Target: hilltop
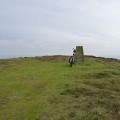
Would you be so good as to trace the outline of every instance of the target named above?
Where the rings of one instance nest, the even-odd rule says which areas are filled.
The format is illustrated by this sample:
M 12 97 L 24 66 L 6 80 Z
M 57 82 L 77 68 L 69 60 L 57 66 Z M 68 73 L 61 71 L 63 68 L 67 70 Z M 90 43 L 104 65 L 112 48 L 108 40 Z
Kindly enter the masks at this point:
M 85 61 L 84 65 L 76 66 L 70 68 L 68 62 L 69 56 L 61 56 L 56 56 L 31 57 L 29 57 L 12 59 L 8 59 L 0 60 L 0 116 L 0 120 L 60 120 L 120 120 L 120 60 L 115 59 L 111 58 L 106 58 L 90 56 L 85 56 Z

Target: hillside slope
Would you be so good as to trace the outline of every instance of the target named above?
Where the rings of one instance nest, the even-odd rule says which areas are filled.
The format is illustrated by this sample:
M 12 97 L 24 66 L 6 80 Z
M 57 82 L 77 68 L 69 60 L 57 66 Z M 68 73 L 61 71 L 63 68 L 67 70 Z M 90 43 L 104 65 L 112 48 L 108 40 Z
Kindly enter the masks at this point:
M 25 58 L 21 58 L 4 60 L 0 60 L 0 120 L 120 120 L 120 61 L 113 59 L 98 58 L 92 57 L 85 57 L 85 64 L 80 66 L 75 66 L 70 69 L 68 62 L 68 56 L 47 56 L 45 57 Z

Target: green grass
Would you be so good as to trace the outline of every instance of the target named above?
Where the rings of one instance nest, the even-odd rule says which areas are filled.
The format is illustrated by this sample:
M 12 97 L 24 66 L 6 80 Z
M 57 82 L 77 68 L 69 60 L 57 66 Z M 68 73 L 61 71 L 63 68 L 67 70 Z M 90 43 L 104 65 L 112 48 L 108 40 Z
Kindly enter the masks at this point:
M 39 58 L 23 58 L 4 60 L 0 60 L 0 120 L 120 120 L 120 62 L 102 61 L 104 60 L 90 58 L 86 58 L 84 65 L 77 66 L 70 68 L 67 62 L 67 58 L 61 57 L 53 57 Z

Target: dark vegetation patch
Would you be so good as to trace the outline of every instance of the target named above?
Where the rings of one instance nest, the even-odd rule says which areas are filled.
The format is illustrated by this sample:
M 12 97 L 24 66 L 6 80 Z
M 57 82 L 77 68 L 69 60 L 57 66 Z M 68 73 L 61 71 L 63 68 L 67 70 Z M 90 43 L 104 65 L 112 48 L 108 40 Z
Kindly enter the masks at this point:
M 88 58 L 95 59 L 93 60 L 100 61 L 112 62 L 116 62 L 120 63 L 120 60 L 119 59 L 111 58 L 99 57 L 87 55 L 84 57 Z
M 39 57 L 35 57 L 35 59 L 43 61 L 47 61 L 56 62 L 64 61 L 68 61 L 69 57 L 69 56 L 56 55 L 54 56 L 45 56 Z
M 90 72 L 86 73 L 88 74 L 84 74 L 80 77 L 82 78 L 91 79 L 100 79 L 105 78 L 103 79 L 108 78 L 112 77 L 111 76 L 111 73 L 107 71 L 92 71 Z
M 101 119 L 105 120 L 108 119 L 106 115 L 111 116 L 111 120 L 114 118 L 116 120 L 120 119 L 120 113 L 119 115 L 120 107 L 120 100 L 119 102 L 120 97 L 120 93 L 116 93 L 105 89 L 101 89 L 103 90 L 97 88 L 97 89 L 93 87 L 89 87 L 88 86 L 84 87 L 72 87 L 68 88 L 61 93 L 61 95 L 65 96 L 68 95 L 66 96 L 71 96 L 71 99 L 73 99 L 73 103 L 77 103 L 74 106 L 75 111 L 78 111 L 80 109 L 83 111 L 85 111 L 89 113 L 88 118 L 91 119 Z M 84 116 L 83 116 L 81 120 L 84 118 L 85 120 L 87 119 L 86 115 Z

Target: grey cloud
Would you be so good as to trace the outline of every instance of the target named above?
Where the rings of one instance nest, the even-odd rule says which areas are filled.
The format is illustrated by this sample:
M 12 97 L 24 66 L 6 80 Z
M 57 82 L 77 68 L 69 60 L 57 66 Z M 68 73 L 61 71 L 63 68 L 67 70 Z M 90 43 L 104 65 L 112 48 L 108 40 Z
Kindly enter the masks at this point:
M 120 34 L 119 36 L 120 26 L 119 22 L 120 20 L 120 1 L 118 0 L 78 0 L 62 0 L 58 1 L 54 0 L 18 0 L 20 1 L 12 0 L 1 0 L 0 3 L 0 57 L 5 56 L 11 57 L 14 56 L 32 56 L 36 55 L 57 54 L 72 54 L 71 48 L 77 45 L 84 45 L 86 54 L 91 54 L 99 56 L 114 57 L 120 57 L 119 53 L 120 49 L 119 47 L 120 41 Z

